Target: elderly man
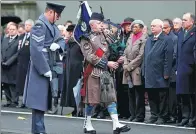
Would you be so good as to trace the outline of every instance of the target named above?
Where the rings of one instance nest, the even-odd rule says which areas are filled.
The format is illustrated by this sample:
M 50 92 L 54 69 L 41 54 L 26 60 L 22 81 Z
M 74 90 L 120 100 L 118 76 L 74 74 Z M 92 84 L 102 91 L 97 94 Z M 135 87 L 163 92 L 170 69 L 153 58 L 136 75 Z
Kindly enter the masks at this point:
M 177 18 L 173 19 L 173 29 L 174 27 L 173 31 L 175 35 L 176 33 L 177 37 L 179 33 L 182 32 L 182 20 L 180 18 Z
M 164 23 L 163 28 L 163 32 L 171 38 L 173 42 L 173 44 L 172 44 L 174 48 L 173 58 L 172 67 L 172 71 L 170 87 L 169 94 L 169 106 L 170 120 L 167 120 L 171 123 L 175 123 L 178 118 L 177 115 L 177 105 L 176 88 L 176 60 L 177 46 L 178 38 L 173 32 L 173 22 L 169 19 L 164 19 L 163 22 Z
M 166 122 L 168 118 L 168 97 L 169 79 L 172 70 L 173 52 L 173 42 L 171 38 L 170 38 L 162 32 L 163 24 L 163 23 L 160 19 L 156 19 L 151 22 L 151 26 L 152 36 L 148 38 L 145 46 L 144 55 L 144 67 L 145 87 L 148 92 L 149 102 L 150 106 L 151 116 L 149 120 L 146 122 L 151 123 L 162 124 Z
M 1 44 L 1 60 L 2 58 L 1 65 L 2 69 L 1 76 L 1 81 L 3 85 L 3 88 L 5 92 L 7 102 L 8 103 L 3 106 L 7 107 L 12 106 L 12 107 L 16 107 L 18 104 L 18 98 L 15 86 L 16 84 L 16 77 L 17 59 L 17 55 L 18 41 L 17 28 L 18 28 L 17 24 L 13 23 L 9 25 L 9 36 L 4 38 Z
M 30 38 L 30 63 L 25 85 L 24 100 L 24 104 L 28 107 L 32 109 L 32 132 L 33 134 L 37 134 L 46 133 L 45 131 L 44 118 L 44 112 L 48 110 L 50 105 L 49 102 L 51 102 L 51 89 L 49 88 L 50 82 L 52 79 L 52 72 L 48 62 L 49 58 L 49 54 L 48 49 L 50 49 L 50 51 L 54 51 L 58 50 L 61 52 L 63 52 L 65 45 L 64 39 L 61 37 L 60 32 L 57 27 L 54 23 L 59 19 L 62 11 L 64 10 L 65 6 L 57 4 L 51 3 L 47 3 L 47 6 L 44 14 L 41 14 L 39 18 L 33 27 L 31 31 Z
M 93 107 L 101 102 L 104 103 L 108 110 L 112 119 L 113 123 L 113 134 L 119 134 L 122 132 L 126 132 L 130 130 L 130 128 L 126 125 L 119 123 L 118 119 L 118 115 L 116 107 L 116 93 L 114 87 L 112 78 L 108 75 L 107 76 L 108 70 L 108 68 L 114 70 L 118 68 L 118 62 L 108 61 L 109 52 L 108 47 L 108 45 L 106 39 L 104 35 L 103 26 L 104 15 L 97 13 L 92 13 L 89 24 L 90 24 L 91 29 L 91 33 L 90 33 L 87 38 L 86 36 L 82 38 L 80 43 L 82 52 L 86 60 L 85 62 L 84 79 L 83 95 L 85 96 L 84 101 L 87 104 L 86 109 L 86 114 L 84 125 L 84 131 L 85 133 L 96 134 L 96 132 L 91 123 L 91 119 Z M 107 86 L 107 90 L 106 92 L 106 88 Z
M 195 45 L 196 39 L 196 29 L 194 25 L 195 20 L 195 16 L 193 14 L 189 13 L 185 13 L 183 16 L 183 21 L 182 23 L 184 31 L 179 34 L 182 38 L 182 40 L 179 40 L 179 42 L 177 50 L 177 74 L 176 85 L 177 89 L 176 93 L 181 96 L 182 103 L 181 101 L 182 107 L 182 119 L 181 123 L 177 124 L 180 126 L 188 126 L 193 127 L 196 125 L 195 108 L 195 104 L 194 95 L 195 91 L 194 88 L 195 80 L 194 76 L 195 70 L 194 55 L 193 50 Z
M 26 20 L 24 25 L 25 31 L 25 33 L 19 36 L 18 49 L 18 56 L 17 61 L 18 59 L 17 70 L 17 74 L 16 85 L 16 89 L 18 93 L 18 96 L 22 96 L 23 94 L 25 81 L 27 72 L 30 59 L 30 47 L 29 49 L 30 41 L 30 32 L 32 28 L 34 25 L 34 21 L 30 19 L 29 19 L 27 20 Z M 18 107 L 22 108 L 26 106 L 23 104 L 20 106 Z

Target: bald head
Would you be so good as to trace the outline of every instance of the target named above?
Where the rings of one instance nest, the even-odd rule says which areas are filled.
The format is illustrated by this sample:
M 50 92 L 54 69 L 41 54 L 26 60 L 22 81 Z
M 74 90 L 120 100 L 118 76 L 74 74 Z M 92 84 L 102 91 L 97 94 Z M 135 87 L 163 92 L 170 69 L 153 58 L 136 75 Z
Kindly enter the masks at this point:
M 154 19 L 151 23 L 151 32 L 155 35 L 157 35 L 162 32 L 163 25 L 163 21 L 159 19 Z
M 183 28 L 186 30 L 188 30 L 192 28 L 194 24 L 195 20 L 195 15 L 194 15 L 191 13 L 186 13 L 183 15 L 182 24 Z

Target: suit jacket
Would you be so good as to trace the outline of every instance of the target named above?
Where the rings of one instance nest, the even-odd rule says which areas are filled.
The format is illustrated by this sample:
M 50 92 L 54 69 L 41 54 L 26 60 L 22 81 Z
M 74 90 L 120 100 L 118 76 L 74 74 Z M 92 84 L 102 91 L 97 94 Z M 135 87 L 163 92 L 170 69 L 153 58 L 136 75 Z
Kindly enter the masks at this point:
M 25 81 L 27 72 L 30 59 L 30 36 L 26 38 L 25 35 L 26 34 L 24 34 L 19 37 L 18 46 L 18 56 L 17 61 L 18 59 L 17 70 L 17 74 L 16 85 L 16 89 L 19 94 L 19 95 L 23 95 Z
M 16 82 L 16 72 L 17 62 L 17 58 L 18 52 L 17 54 L 18 42 L 18 36 L 16 36 L 10 43 L 9 41 L 9 37 L 5 37 L 2 42 L 1 47 L 1 58 L 2 62 L 5 62 L 8 66 L 8 68 L 2 68 L 2 74 L 1 72 L 2 80 L 0 80 L 4 83 L 11 84 L 15 84 Z
M 129 37 L 127 41 L 127 46 L 124 52 L 125 57 L 124 60 L 124 65 L 122 66 L 127 66 L 127 71 L 124 70 L 123 77 L 123 84 L 127 84 L 128 83 L 127 78 L 130 79 L 127 77 L 131 77 L 131 78 L 133 85 L 140 85 L 142 84 L 141 79 L 141 66 L 143 59 L 144 52 L 144 48 L 147 38 L 147 36 L 146 35 L 142 35 L 139 39 L 132 44 L 132 36 Z
M 176 82 L 176 69 L 177 71 L 176 59 L 177 55 L 176 57 L 177 53 L 177 51 L 178 37 L 171 31 L 168 36 L 171 37 L 171 38 L 173 42 L 174 51 L 173 55 L 172 70 L 171 78 L 171 82 Z

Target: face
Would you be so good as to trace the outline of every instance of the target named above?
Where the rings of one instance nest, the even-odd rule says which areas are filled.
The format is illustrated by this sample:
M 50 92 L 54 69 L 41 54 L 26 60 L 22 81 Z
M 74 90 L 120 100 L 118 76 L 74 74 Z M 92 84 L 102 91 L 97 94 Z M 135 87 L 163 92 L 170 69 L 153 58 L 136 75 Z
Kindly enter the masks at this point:
M 183 15 L 182 24 L 183 28 L 187 30 L 188 29 L 189 29 L 193 26 L 193 22 L 190 16 L 190 14 L 185 14 Z
M 133 33 L 136 34 L 142 31 L 142 28 L 140 28 L 139 24 L 134 24 L 133 27 Z
M 144 26 L 142 30 L 143 35 L 144 34 L 147 34 L 148 33 L 148 29 L 147 26 Z
M 60 17 L 61 16 L 54 11 L 53 10 L 49 10 L 48 15 L 49 13 L 49 20 L 51 23 L 55 23 L 58 19 L 59 20 Z
M 162 30 L 162 29 L 161 25 L 156 22 L 152 22 L 151 25 L 151 31 L 154 35 L 159 34 Z
M 163 23 L 164 23 L 163 27 L 163 31 L 167 36 L 171 30 L 171 28 L 168 22 L 164 21 Z
M 125 31 L 126 32 L 130 32 L 131 30 L 131 24 L 125 24 L 123 27 Z
M 91 28 L 92 28 L 94 32 L 102 32 L 103 28 L 103 22 L 99 21 L 95 21 L 91 26 Z
M 17 27 L 13 25 L 10 25 L 9 30 L 9 35 L 13 36 L 17 35 Z
M 28 23 L 25 23 L 25 30 L 26 32 L 30 32 L 32 28 L 32 24 Z
M 181 20 L 174 20 L 173 23 L 175 31 L 176 30 L 180 29 L 182 26 L 182 22 L 179 21 Z
M 21 27 L 19 27 L 18 30 L 18 35 L 21 35 L 25 33 L 25 29 L 24 29 Z

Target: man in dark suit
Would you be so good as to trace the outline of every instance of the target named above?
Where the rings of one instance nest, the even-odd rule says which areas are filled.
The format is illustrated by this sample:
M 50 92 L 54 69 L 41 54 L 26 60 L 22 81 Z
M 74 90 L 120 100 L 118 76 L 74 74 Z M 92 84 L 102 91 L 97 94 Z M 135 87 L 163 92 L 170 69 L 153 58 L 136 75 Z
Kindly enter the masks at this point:
M 170 38 L 162 32 L 163 24 L 163 23 L 160 19 L 156 19 L 152 21 L 151 26 L 152 36 L 148 38 L 145 46 L 144 55 L 144 68 L 145 88 L 147 89 L 148 93 L 151 116 L 147 123 L 149 123 L 164 124 L 168 119 L 168 96 L 169 82 L 169 78 L 171 74 L 172 69 L 173 53 L 173 48 L 174 50 L 172 38 Z
M 18 49 L 18 56 L 17 61 L 18 59 L 17 70 L 17 74 L 16 85 L 16 89 L 18 96 L 22 96 L 23 94 L 25 81 L 28 67 L 30 58 L 30 50 L 29 46 L 30 42 L 30 33 L 31 29 L 34 24 L 34 21 L 30 19 L 29 19 L 25 21 L 25 32 L 26 30 L 25 34 L 23 34 L 19 36 Z M 23 108 L 25 107 L 23 103 L 21 106 L 18 107 Z
M 171 80 L 169 91 L 169 108 L 170 120 L 167 121 L 170 123 L 175 123 L 177 119 L 177 104 L 176 87 L 176 60 L 177 46 L 178 38 L 173 32 L 173 22 L 169 19 L 164 19 L 163 21 L 164 25 L 163 28 L 163 32 L 171 38 L 173 42 L 172 44 L 174 48 L 173 58 L 172 67 L 172 72 L 170 80 Z
M 192 13 L 187 13 L 183 15 L 183 20 L 182 24 L 184 29 L 184 31 L 180 33 L 178 42 L 177 55 L 177 74 L 176 85 L 177 91 L 176 93 L 180 95 L 182 102 L 181 101 L 182 107 L 181 105 L 182 111 L 182 121 L 177 125 L 182 126 L 186 126 L 193 127 L 196 125 L 195 108 L 195 104 L 194 93 L 195 95 L 194 86 L 195 81 L 194 76 L 195 67 L 194 69 L 195 62 L 194 59 L 194 54 L 193 52 L 196 40 L 196 28 L 194 25 L 195 17 Z
M 9 27 L 9 36 L 4 38 L 1 45 L 1 65 L 2 69 L 1 78 L 1 83 L 3 84 L 3 88 L 6 96 L 7 103 L 8 104 L 2 105 L 6 107 L 10 106 L 15 107 L 18 105 L 18 100 L 17 93 L 15 88 L 16 80 L 16 75 L 17 57 L 18 40 L 17 29 L 17 25 L 15 24 L 11 24 Z

